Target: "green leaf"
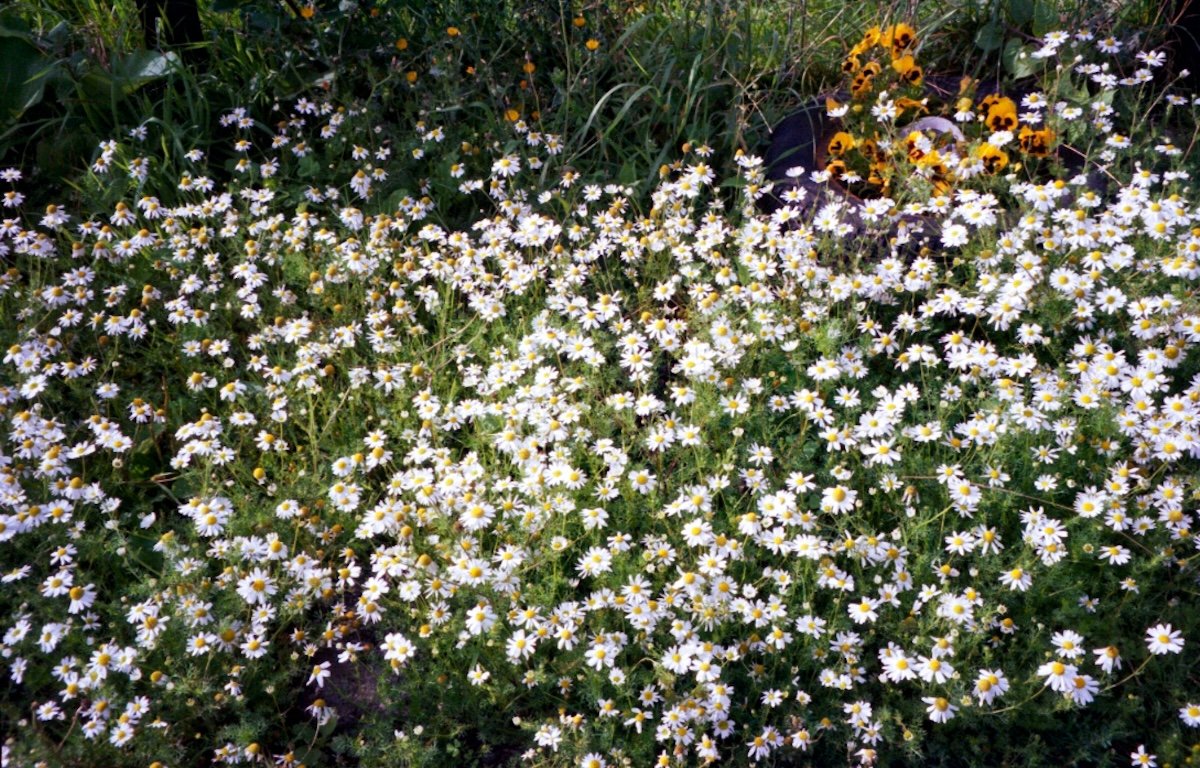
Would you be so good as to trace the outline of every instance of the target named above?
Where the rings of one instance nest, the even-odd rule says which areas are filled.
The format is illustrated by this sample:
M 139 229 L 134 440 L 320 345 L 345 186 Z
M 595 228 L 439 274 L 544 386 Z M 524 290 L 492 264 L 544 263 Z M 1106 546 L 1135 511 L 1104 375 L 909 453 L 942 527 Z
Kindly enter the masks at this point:
M 79 78 L 77 86 L 82 100 L 85 104 L 104 104 L 109 100 L 113 91 L 113 82 L 110 74 L 97 68 L 92 68 L 87 71 Z
M 15 8 L 11 7 L 0 11 L 0 37 L 18 37 L 26 40 L 32 42 L 32 37 L 30 32 L 28 23 L 18 14 Z
M 1032 22 L 1032 30 L 1035 35 L 1041 36 L 1060 27 L 1061 23 L 1053 3 L 1045 2 L 1036 2 L 1034 6 L 1034 14 Z
M 637 179 L 637 170 L 635 165 L 632 160 L 627 160 L 622 166 L 619 173 L 618 178 L 619 183 L 628 185 L 636 183 Z
M 113 81 L 115 86 L 119 88 L 122 95 L 128 95 L 149 82 L 166 76 L 175 65 L 176 55 L 172 52 L 164 53 L 156 51 L 140 50 L 122 57 L 113 64 Z
M 110 69 L 106 70 L 99 67 L 91 67 L 79 80 L 79 87 L 86 101 L 97 104 L 106 104 L 129 95 L 151 82 L 165 77 L 175 64 L 176 54 L 142 50 L 121 57 L 115 61 Z
M 1011 39 L 1005 44 L 1002 56 L 1002 62 L 1005 69 L 1014 79 L 1022 79 L 1035 73 L 1039 67 L 1037 61 L 1029 56 L 1029 50 L 1017 39 Z
M 43 42 L 59 48 L 63 47 L 69 42 L 71 33 L 71 26 L 68 22 L 64 21 L 58 24 L 43 36 Z
M 299 161 L 297 173 L 300 178 L 311 178 L 317 175 L 320 171 L 320 163 L 311 155 L 306 155 Z
M 991 52 L 997 50 L 1003 45 L 1004 39 L 1004 33 L 1000 24 L 994 21 L 982 26 L 976 36 L 975 42 L 978 48 L 985 52 Z
M 191 476 L 181 476 L 172 482 L 171 487 L 171 492 L 176 498 L 185 499 L 195 496 L 200 492 L 200 487 L 195 478 Z
M 0 118 L 6 121 L 18 118 L 28 109 L 41 101 L 45 85 L 49 76 L 58 65 L 46 56 L 32 43 L 22 36 L 10 32 L 0 35 Z
M 153 549 L 158 542 L 157 537 L 153 537 L 140 533 L 134 533 L 129 536 L 128 540 L 137 554 L 140 562 L 154 572 L 161 574 L 164 564 L 163 554 Z
M 132 479 L 142 481 L 147 480 L 163 467 L 161 460 L 158 455 L 156 444 L 154 438 L 147 438 L 140 443 L 132 453 L 128 461 L 129 474 Z
M 1015 25 L 1023 27 L 1031 21 L 1034 17 L 1036 0 L 1009 0 L 1007 9 L 1009 16 Z

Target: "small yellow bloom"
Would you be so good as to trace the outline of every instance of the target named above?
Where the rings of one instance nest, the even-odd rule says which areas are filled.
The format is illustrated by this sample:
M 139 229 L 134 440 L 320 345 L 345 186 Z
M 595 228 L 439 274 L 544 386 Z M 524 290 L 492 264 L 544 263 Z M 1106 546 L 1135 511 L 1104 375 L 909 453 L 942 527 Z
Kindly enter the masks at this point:
M 827 150 L 830 155 L 834 157 L 841 157 L 848 151 L 854 148 L 857 142 L 849 133 L 842 131 L 838 131 L 830 140 L 827 146 Z
M 856 74 L 851 85 L 851 94 L 852 98 L 858 100 L 864 98 L 866 94 L 870 91 L 873 83 L 873 77 L 865 69 Z
M 923 75 L 922 69 L 917 65 L 913 56 L 907 54 L 893 60 L 892 65 L 893 69 L 897 72 L 904 81 L 912 85 L 920 85 Z
M 449 26 L 446 31 L 448 36 L 452 38 L 457 37 L 462 33 L 458 28 L 454 26 Z
M 575 28 L 583 28 L 586 24 L 586 19 L 581 15 L 573 18 L 572 22 Z
M 407 49 L 409 44 L 406 38 L 400 38 L 395 41 L 394 46 L 398 51 L 403 51 Z
M 301 17 L 305 19 L 309 19 L 313 18 L 316 12 L 315 5 L 309 4 L 301 7 L 300 12 Z
M 906 137 L 904 141 L 906 147 L 908 159 L 912 162 L 927 165 L 937 162 L 937 154 L 928 138 L 919 131 L 911 131 Z
M 600 47 L 600 43 L 596 38 L 591 38 L 586 41 L 585 46 L 589 52 L 595 52 Z
M 983 163 L 987 173 L 994 174 L 1003 169 L 1008 163 L 1008 156 L 1003 150 L 989 143 L 984 143 L 979 148 L 977 153 L 980 159 Z
M 891 43 L 892 52 L 894 57 L 915 46 L 917 38 L 915 29 L 906 23 L 898 23 L 891 30 Z
M 990 130 L 995 131 L 1005 130 L 1010 131 L 1015 130 L 1017 123 L 1017 110 L 1015 102 L 1005 96 L 997 100 L 987 108 L 986 124 Z
M 861 155 L 870 161 L 872 161 L 873 167 L 879 166 L 875 170 L 882 170 L 886 163 L 885 162 L 888 158 L 888 154 L 880 149 L 875 139 L 869 138 L 865 138 L 858 142 L 857 147 Z
M 880 31 L 877 44 L 885 48 L 889 48 L 892 46 L 894 26 L 888 26 Z
M 1024 125 L 1018 135 L 1019 143 L 1022 151 L 1036 157 L 1047 157 L 1050 151 L 1050 146 L 1055 137 L 1054 132 L 1047 128 L 1035 131 Z
M 413 84 L 417 81 L 418 75 L 416 71 L 409 70 L 405 76 L 406 80 L 409 84 Z

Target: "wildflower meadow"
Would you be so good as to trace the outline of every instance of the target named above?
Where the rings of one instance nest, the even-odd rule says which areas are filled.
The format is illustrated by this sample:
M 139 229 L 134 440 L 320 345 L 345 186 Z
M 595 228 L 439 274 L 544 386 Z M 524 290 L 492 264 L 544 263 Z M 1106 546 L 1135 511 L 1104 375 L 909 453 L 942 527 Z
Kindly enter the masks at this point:
M 136 4 L 22 0 L 0 11 L 0 730 L 4 766 L 538 766 L 1188 766 L 1200 759 L 1200 213 L 1197 110 L 1169 3 L 1059 4 L 1045 0 L 887 4 L 671 2 L 199 2 L 203 39 L 160 51 L 139 37 Z M 795 135 L 770 129 L 802 109 Z

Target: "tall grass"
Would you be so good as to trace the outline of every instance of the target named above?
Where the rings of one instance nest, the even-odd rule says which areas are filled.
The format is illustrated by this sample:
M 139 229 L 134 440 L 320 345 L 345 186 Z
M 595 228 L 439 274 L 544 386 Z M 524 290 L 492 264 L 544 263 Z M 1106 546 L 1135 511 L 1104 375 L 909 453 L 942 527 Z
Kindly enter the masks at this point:
M 59 179 L 86 162 L 97 143 L 121 125 L 158 120 L 176 143 L 204 144 L 219 131 L 212 116 L 234 106 L 248 107 L 266 125 L 277 102 L 311 92 L 358 101 L 401 123 L 423 110 L 455 111 L 487 136 L 502 132 L 510 110 L 543 118 L 542 128 L 563 135 L 569 159 L 586 158 L 596 177 L 650 183 L 666 160 L 685 142 L 711 145 L 727 173 L 736 151 L 762 150 L 771 127 L 797 105 L 835 85 L 848 32 L 902 18 L 918 22 L 934 71 L 990 76 L 1003 74 L 1008 43 L 1025 41 L 1049 23 L 1081 14 L 1105 29 L 1142 24 L 1152 36 L 1162 13 L 1156 2 L 1080 5 L 1057 0 L 838 3 L 826 0 L 750 3 L 704 0 L 643 3 L 442 2 L 427 4 L 382 1 L 345 4 L 200 1 L 207 40 L 201 45 L 203 69 L 190 69 L 173 60 L 140 79 L 142 32 L 133 0 L 107 4 L 86 0 L 25 0 L 7 11 L 6 18 L 20 19 L 43 52 L 42 66 L 54 68 L 54 83 L 41 103 L 0 130 L 0 159 L 35 161 Z M 521 71 L 526 61 L 538 68 L 532 74 Z M 456 38 L 446 36 L 450 26 L 462 31 Z M 571 23 L 586 16 L 584 28 Z

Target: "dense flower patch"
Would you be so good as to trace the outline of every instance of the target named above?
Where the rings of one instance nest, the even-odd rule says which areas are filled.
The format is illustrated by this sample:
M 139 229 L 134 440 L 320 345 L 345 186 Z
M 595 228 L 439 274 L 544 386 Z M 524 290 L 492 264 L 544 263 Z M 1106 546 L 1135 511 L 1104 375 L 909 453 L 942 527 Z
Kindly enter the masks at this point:
M 1019 117 L 1017 101 L 999 92 L 977 93 L 980 84 L 969 77 L 961 78 L 954 93 L 934 94 L 924 87 L 924 73 L 913 54 L 919 42 L 913 27 L 902 23 L 883 28 L 872 27 L 843 60 L 848 104 L 829 99 L 828 116 L 839 119 L 845 128 L 824 139 L 821 161 L 832 177 L 857 194 L 872 198 L 884 195 L 930 197 L 921 182 L 931 187 L 935 195 L 949 196 L 955 186 L 983 174 L 992 175 L 1003 171 L 1010 162 L 1009 151 L 1018 150 L 1018 157 L 1032 164 L 1049 155 L 1057 135 L 1045 123 L 1046 96 L 1036 92 L 1020 100 L 1028 111 Z M 1031 55 L 1052 56 L 1055 46 L 1051 44 Z M 1148 67 L 1140 77 L 1152 78 Z M 889 130 L 881 133 L 881 121 Z M 892 189 L 898 179 L 905 182 Z
M 26 210 L 22 170 L 5 170 L 0 309 L 5 317 L 0 558 L 4 573 L 7 758 L 19 765 L 88 758 L 115 764 L 323 764 L 349 753 L 377 763 L 442 762 L 457 738 L 518 747 L 530 763 L 600 766 L 815 759 L 867 763 L 943 756 L 969 742 L 987 762 L 1004 754 L 981 735 L 1001 729 L 1057 754 L 1154 764 L 1157 755 L 1183 755 L 1199 723 L 1196 512 L 1200 422 L 1200 214 L 1180 150 L 1166 137 L 1136 143 L 1113 99 L 1128 91 L 1146 102 L 1158 59 L 1148 52 L 1127 77 L 1091 61 L 1116 43 L 1055 33 L 1044 40 L 1047 92 L 1022 104 L 1021 122 L 1068 135 L 1109 178 L 1101 192 L 1078 176 L 961 174 L 953 190 L 900 204 L 883 196 L 864 205 L 869 237 L 846 238 L 845 204 L 756 214 L 766 169 L 748 154 L 723 195 L 705 145 L 690 146 L 651 192 L 586 181 L 556 163 L 562 140 L 518 119 L 494 145 L 459 142 L 453 125 L 424 120 L 404 146 L 380 141 L 368 114 L 302 98 L 268 127 L 242 111 L 229 114 L 231 182 L 200 152 L 160 158 L 142 128 L 102 146 L 92 168 L 99 208 Z M 393 193 L 397 157 L 425 164 L 411 194 Z M 1192 100 L 1167 93 L 1156 104 L 1194 124 Z M 176 162 L 188 168 L 168 188 L 154 189 L 152 170 Z M 451 201 L 480 211 L 469 227 L 440 219 Z

